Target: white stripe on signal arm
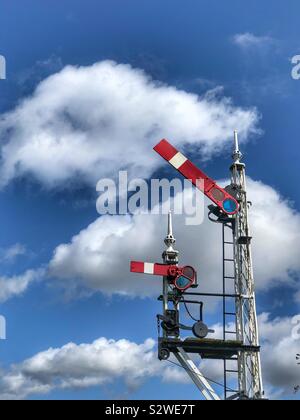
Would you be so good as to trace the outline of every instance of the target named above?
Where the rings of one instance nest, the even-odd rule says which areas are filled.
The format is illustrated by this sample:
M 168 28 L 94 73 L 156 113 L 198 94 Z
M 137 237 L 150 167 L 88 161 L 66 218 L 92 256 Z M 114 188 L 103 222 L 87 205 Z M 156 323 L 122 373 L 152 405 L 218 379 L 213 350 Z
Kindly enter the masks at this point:
M 188 160 L 182 153 L 178 152 L 169 162 L 175 169 L 178 169 Z
M 152 263 L 144 263 L 144 272 L 145 274 L 149 274 L 153 275 L 154 273 L 154 264 Z

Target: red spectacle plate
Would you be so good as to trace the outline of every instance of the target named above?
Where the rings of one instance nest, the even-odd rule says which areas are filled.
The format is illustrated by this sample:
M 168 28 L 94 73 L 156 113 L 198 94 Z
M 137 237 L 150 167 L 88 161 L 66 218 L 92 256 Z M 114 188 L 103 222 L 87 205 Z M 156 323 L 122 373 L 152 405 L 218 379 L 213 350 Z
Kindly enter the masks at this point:
M 186 266 L 181 268 L 180 268 L 177 274 L 172 283 L 178 290 L 183 291 L 184 291 L 196 284 L 197 280 L 197 274 L 195 270 L 191 267 L 190 266 Z
M 154 150 L 169 163 L 187 179 L 191 181 L 193 185 L 201 191 L 226 214 L 233 215 L 237 213 L 239 209 L 239 205 L 236 199 L 229 194 L 226 190 L 217 185 L 218 184 L 197 167 L 166 140 L 164 138 L 158 145 L 154 147 Z

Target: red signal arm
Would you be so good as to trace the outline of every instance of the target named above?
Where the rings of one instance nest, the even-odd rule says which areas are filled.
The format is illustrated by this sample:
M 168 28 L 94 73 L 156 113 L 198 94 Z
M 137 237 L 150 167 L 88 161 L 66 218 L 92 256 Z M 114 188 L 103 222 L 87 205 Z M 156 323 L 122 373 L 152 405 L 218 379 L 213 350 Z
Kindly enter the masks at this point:
M 199 189 L 214 203 L 224 212 L 228 214 L 237 214 L 239 207 L 237 200 L 233 197 L 224 189 L 217 185 L 217 183 L 209 177 L 182 154 L 173 146 L 168 141 L 164 139 L 159 144 L 154 147 L 154 150 L 177 170 L 195 186 Z M 229 203 L 231 207 L 228 207 Z

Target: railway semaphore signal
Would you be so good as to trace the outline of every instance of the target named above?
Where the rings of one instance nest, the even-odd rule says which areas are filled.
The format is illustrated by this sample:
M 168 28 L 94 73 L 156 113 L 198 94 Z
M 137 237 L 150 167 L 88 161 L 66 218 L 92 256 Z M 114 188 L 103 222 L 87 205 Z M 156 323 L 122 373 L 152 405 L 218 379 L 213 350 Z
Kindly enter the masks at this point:
M 222 293 L 193 292 L 188 290 L 197 286 L 197 277 L 195 268 L 179 266 L 179 253 L 174 249 L 175 239 L 173 234 L 171 213 L 169 217 L 168 234 L 164 241 L 167 247 L 163 254 L 163 264 L 138 262 L 131 262 L 131 272 L 162 276 L 163 293 L 159 298 L 163 305 L 163 314 L 157 316 L 159 329 L 158 346 L 158 356 L 160 360 L 168 360 L 172 354 L 185 370 L 205 398 L 209 400 L 220 400 L 220 398 L 194 361 L 195 356 L 200 356 L 200 359 L 221 360 L 224 364 L 224 379 L 223 384 L 225 400 L 245 399 L 258 400 L 264 398 L 261 369 L 260 352 L 251 246 L 252 238 L 249 225 L 249 203 L 247 195 L 245 164 L 241 162 L 242 156 L 240 151 L 237 132 L 235 131 L 233 161 L 231 168 L 231 183 L 226 188 L 222 188 L 166 140 L 163 140 L 153 149 L 202 192 L 214 203 L 209 206 L 209 220 L 222 226 L 221 244 L 223 252 L 222 259 L 223 275 L 221 281 Z M 223 338 L 216 338 L 209 336 L 215 332 L 208 328 L 203 319 L 203 303 L 198 297 L 221 298 L 223 310 Z M 183 325 L 180 319 L 181 306 L 195 322 L 192 326 Z M 200 308 L 198 320 L 191 315 L 188 305 L 196 305 Z M 183 337 L 183 331 L 191 331 L 194 337 Z M 205 280 L 205 273 L 201 273 L 201 285 Z
M 190 266 L 178 267 L 178 266 L 162 264 L 155 263 L 151 263 L 137 262 L 131 262 L 131 267 L 130 271 L 134 273 L 141 273 L 145 274 L 158 276 L 167 277 L 170 285 L 171 285 L 180 291 L 184 291 L 190 288 L 197 287 L 197 274 L 194 268 Z

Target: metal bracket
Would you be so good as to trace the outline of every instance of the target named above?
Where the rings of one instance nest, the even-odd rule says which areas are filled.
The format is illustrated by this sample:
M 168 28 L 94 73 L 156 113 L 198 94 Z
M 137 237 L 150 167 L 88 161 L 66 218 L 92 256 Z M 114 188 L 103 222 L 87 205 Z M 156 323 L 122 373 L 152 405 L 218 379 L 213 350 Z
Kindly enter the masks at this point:
M 175 356 L 180 364 L 187 372 L 191 378 L 206 400 L 211 400 L 220 401 L 221 399 L 216 393 L 207 380 L 200 371 L 195 364 L 189 357 L 187 353 L 181 348 L 178 348 L 178 352 L 174 353 Z

